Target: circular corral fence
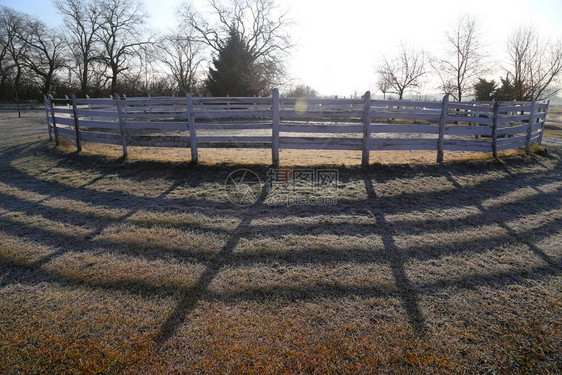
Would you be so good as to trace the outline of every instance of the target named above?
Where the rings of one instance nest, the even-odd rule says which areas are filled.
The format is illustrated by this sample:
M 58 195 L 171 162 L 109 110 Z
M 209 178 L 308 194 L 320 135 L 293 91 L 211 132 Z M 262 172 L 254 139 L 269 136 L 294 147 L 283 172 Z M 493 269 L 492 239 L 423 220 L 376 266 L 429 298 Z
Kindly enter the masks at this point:
M 197 163 L 199 148 L 272 149 L 272 165 L 279 165 L 279 150 L 288 149 L 314 150 L 354 150 L 362 152 L 362 165 L 368 165 L 370 151 L 391 150 L 435 150 L 438 163 L 442 161 L 444 151 L 465 151 L 492 152 L 495 158 L 498 151 L 525 147 L 527 154 L 532 143 L 541 143 L 549 102 L 452 102 L 445 96 L 442 101 L 371 100 L 370 92 L 366 92 L 362 99 L 321 99 L 281 98 L 276 88 L 271 97 L 194 97 L 189 94 L 184 97 L 141 97 L 129 98 L 115 94 L 109 98 L 44 98 L 49 137 L 59 143 L 59 137 L 65 137 L 74 141 L 79 152 L 83 142 L 121 145 L 125 157 L 129 146 L 190 148 L 192 162 Z

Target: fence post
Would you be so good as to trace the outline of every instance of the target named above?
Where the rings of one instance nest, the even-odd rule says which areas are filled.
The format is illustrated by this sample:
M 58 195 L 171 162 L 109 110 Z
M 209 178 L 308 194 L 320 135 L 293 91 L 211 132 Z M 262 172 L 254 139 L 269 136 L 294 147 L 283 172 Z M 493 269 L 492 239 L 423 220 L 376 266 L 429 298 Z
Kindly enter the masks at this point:
M 369 165 L 370 144 L 371 132 L 371 95 L 370 91 L 366 91 L 364 95 L 363 102 L 363 131 L 362 154 L 362 166 L 365 167 Z
M 492 138 L 492 150 L 493 156 L 496 160 L 497 158 L 497 137 L 498 115 L 500 102 L 496 102 L 494 103 L 493 112 L 493 117 Z
M 546 121 L 546 117 L 548 112 L 550 101 L 550 99 L 549 99 L 546 104 L 546 106 L 544 110 L 544 119 L 541 125 L 541 130 L 538 141 L 539 145 L 542 145 L 542 140 L 544 132 L 544 129 Z
M 79 122 L 77 112 L 77 99 L 75 94 L 73 92 L 72 97 L 73 117 L 74 121 L 75 131 L 75 138 L 77 150 L 77 152 L 81 152 L 82 148 L 81 147 L 81 142 L 79 126 Z
M 51 116 L 52 122 L 55 138 L 55 142 L 56 146 L 60 146 L 59 145 L 58 128 L 57 127 L 55 117 L 54 101 L 52 95 L 49 94 L 50 105 L 51 111 Z
M 532 132 L 532 128 L 535 122 L 536 101 L 534 100 L 533 100 L 531 105 L 531 109 L 529 118 L 529 122 L 527 131 L 525 149 L 526 154 L 529 155 L 530 151 L 531 140 Z
M 116 93 L 115 92 L 115 97 L 117 112 L 118 112 L 119 124 L 121 135 L 121 139 L 123 151 L 123 157 L 127 157 L 127 148 L 126 131 L 122 113 L 121 109 L 120 96 Z
M 49 117 L 49 106 L 48 108 L 49 102 L 46 95 L 42 95 L 44 96 L 44 102 L 46 117 L 48 132 L 49 137 L 49 141 L 52 141 L 52 132 Z
M 86 94 L 86 98 L 88 105 L 87 103 L 88 107 L 88 111 L 92 110 L 91 109 L 91 107 L 90 96 Z M 89 120 L 92 120 L 93 116 L 90 114 L 88 117 Z
M 123 108 L 122 108 L 124 113 L 126 114 L 128 113 L 128 109 L 127 100 L 126 94 L 123 94 L 122 97 L 123 102 L 124 100 L 123 104 Z
M 194 115 L 192 95 L 188 92 L 186 96 L 187 102 L 187 114 L 188 124 L 190 136 L 191 164 L 197 164 L 198 162 L 197 140 L 196 136 L 195 121 Z
M 449 96 L 448 94 L 443 97 L 442 101 L 440 121 L 439 128 L 439 135 L 437 147 L 437 163 L 442 163 L 444 156 L 444 136 L 445 128 L 447 117 L 447 108 L 449 100 Z
M 272 95 L 272 165 L 276 167 L 279 166 L 279 138 L 280 116 L 280 108 L 279 92 L 277 88 L 274 88 Z

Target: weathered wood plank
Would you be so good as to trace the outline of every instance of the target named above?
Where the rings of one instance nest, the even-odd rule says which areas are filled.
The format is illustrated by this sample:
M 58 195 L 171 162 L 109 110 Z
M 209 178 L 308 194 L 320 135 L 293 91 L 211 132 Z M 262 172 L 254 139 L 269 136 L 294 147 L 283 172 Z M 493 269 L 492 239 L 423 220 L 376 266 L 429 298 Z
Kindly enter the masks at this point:
M 377 111 L 371 113 L 371 119 L 404 119 L 415 120 L 430 121 L 436 122 L 440 120 L 440 113 L 436 111 L 432 111 L 431 113 L 424 113 L 416 112 L 418 113 L 399 112 Z
M 93 105 L 91 106 L 98 105 L 107 105 L 112 106 L 115 104 L 113 100 L 109 99 L 92 98 L 90 99 L 77 99 L 77 104 L 80 105 Z
M 68 117 L 61 117 L 57 115 L 55 117 L 58 125 L 63 125 L 74 126 L 74 121 L 72 118 Z
M 426 138 L 419 139 L 380 139 L 375 138 L 371 140 L 371 150 L 437 150 L 438 143 L 438 139 L 424 139 Z
M 488 141 L 463 140 L 457 139 L 445 139 L 444 142 L 444 146 L 443 146 L 445 150 L 453 150 L 474 151 L 492 151 L 492 143 Z
M 474 123 L 482 125 L 493 125 L 493 118 L 481 117 L 464 116 L 459 114 L 460 115 L 453 115 L 449 112 L 447 115 L 447 122 L 465 122 Z
M 460 109 L 461 110 L 466 111 L 463 113 L 470 113 L 483 114 L 487 114 L 492 115 L 493 113 L 493 106 L 491 105 L 489 106 L 474 104 L 458 102 L 450 102 L 449 107 L 447 108 L 454 110 Z
M 497 132 L 498 136 L 503 135 L 511 135 L 519 133 L 522 133 L 527 131 L 528 125 L 524 124 L 526 125 L 519 125 L 515 126 L 498 128 Z
M 188 129 L 186 122 L 144 122 L 126 121 L 126 128 L 132 130 L 162 130 L 160 131 L 167 130 L 171 131 L 184 130 Z
M 497 146 L 497 151 L 501 151 L 510 149 L 514 149 L 525 146 L 525 141 L 520 141 L 518 142 L 510 143 L 506 144 L 502 144 Z
M 166 119 L 175 120 L 187 120 L 187 114 L 185 112 L 169 113 L 123 113 L 123 119 L 129 121 L 133 121 L 136 119 L 149 119 L 162 120 Z
M 527 137 L 527 135 L 523 135 L 523 136 L 512 137 L 500 139 L 497 140 L 497 145 L 501 145 L 519 142 L 524 141 L 522 142 L 526 141 Z
M 269 110 L 258 111 L 252 110 L 224 110 L 223 112 L 203 111 L 195 111 L 194 114 L 196 119 L 234 119 L 239 118 L 243 119 L 248 118 L 271 118 L 271 109 Z
M 362 111 L 308 111 L 303 113 L 292 111 L 280 111 L 280 117 L 283 119 L 319 120 L 325 119 L 340 120 L 348 120 L 352 118 L 362 121 L 363 113 Z
M 227 143 L 219 142 L 205 142 L 198 140 L 198 148 L 227 148 L 246 149 L 244 148 L 253 149 L 271 149 L 272 145 L 271 141 L 267 142 L 241 142 L 235 143 L 225 142 Z
M 86 120 L 82 119 L 81 121 L 80 119 L 81 129 L 88 128 L 110 129 L 119 129 L 119 123 L 114 121 L 98 121 Z
M 445 142 L 444 146 L 444 150 L 449 151 L 464 151 L 485 152 L 491 152 L 492 150 L 491 144 L 485 145 L 483 145 L 476 147 L 472 145 L 456 144 L 446 144 Z
M 193 104 L 196 105 L 219 104 L 231 103 L 242 103 L 250 105 L 256 104 L 271 104 L 273 98 L 265 97 L 205 97 L 194 97 L 193 100 Z
M 59 114 L 66 114 L 70 115 L 73 114 L 73 110 L 66 107 L 66 106 L 64 107 L 54 107 L 54 110 Z
M 115 111 L 100 111 L 96 110 L 80 109 L 81 108 L 77 109 L 77 114 L 80 116 L 94 116 L 112 118 L 118 118 L 118 113 Z
M 208 124 L 196 123 L 196 129 L 201 130 L 205 129 L 208 130 L 255 130 L 268 129 L 272 129 L 272 123 L 253 123 L 231 124 Z
M 445 135 L 471 135 L 492 136 L 492 128 L 484 126 L 456 126 L 453 125 L 445 127 Z
M 234 143 L 239 142 L 271 142 L 272 138 L 268 136 L 198 136 L 198 141 L 203 142 L 221 142 L 225 143 L 230 142 Z
M 76 137 L 75 131 L 70 129 L 62 128 L 61 129 L 59 126 L 58 131 L 59 136 L 63 136 L 63 137 L 71 139 L 75 139 Z
M 306 133 L 360 133 L 364 130 L 362 125 L 293 125 L 283 124 L 279 127 L 281 132 Z M 370 127 L 373 128 L 373 126 Z
M 390 125 L 384 124 L 375 124 L 371 126 L 371 133 L 410 133 L 433 134 L 439 134 L 439 127 L 434 125 L 424 125 L 402 124 L 394 124 Z
M 528 120 L 530 116 L 529 114 L 524 114 L 526 115 L 509 115 L 511 116 L 505 115 L 499 115 L 498 117 L 498 121 L 501 122 L 518 122 Z

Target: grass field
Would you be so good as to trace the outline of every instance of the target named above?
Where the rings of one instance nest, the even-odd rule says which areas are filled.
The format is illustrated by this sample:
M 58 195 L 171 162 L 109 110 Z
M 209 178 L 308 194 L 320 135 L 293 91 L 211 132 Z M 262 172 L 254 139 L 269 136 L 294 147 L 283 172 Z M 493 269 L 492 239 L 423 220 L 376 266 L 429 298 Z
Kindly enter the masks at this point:
M 248 168 L 265 178 L 269 169 L 263 165 L 231 164 L 191 166 L 183 161 L 164 161 L 170 151 L 132 151 L 130 160 L 100 155 L 100 150 L 86 144 L 83 154 L 75 154 L 70 146 L 55 148 L 47 139 L 43 112 L 37 111 L 18 119 L 14 113 L 1 113 L 0 136 L 0 373 L 14 374 L 75 373 L 249 373 L 262 374 L 285 373 L 560 373 L 562 369 L 562 162 L 561 127 L 550 125 L 545 140 L 549 152 L 525 156 L 518 152 L 494 162 L 486 155 L 470 161 L 455 161 L 451 155 L 445 165 L 421 164 L 418 156 L 404 153 L 398 164 L 376 165 L 368 169 L 341 166 L 345 157 L 360 159 L 360 155 L 327 154 L 323 162 L 338 163 L 337 205 L 287 205 L 271 203 L 271 197 L 283 193 L 282 188 L 263 189 L 257 204 L 240 208 L 226 201 L 223 182 L 236 168 Z M 297 187 L 289 196 L 306 200 L 323 197 L 324 192 Z M 212 163 L 225 154 L 209 152 L 202 160 Z

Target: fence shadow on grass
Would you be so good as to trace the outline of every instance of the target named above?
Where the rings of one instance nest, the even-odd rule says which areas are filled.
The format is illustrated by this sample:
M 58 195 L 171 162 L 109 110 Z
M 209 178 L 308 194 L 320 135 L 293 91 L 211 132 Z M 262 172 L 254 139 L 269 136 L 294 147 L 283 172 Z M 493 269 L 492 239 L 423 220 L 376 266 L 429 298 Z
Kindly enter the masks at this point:
M 171 195 L 179 187 L 194 188 L 219 181 L 239 166 L 186 168 L 183 164 L 150 163 L 116 161 L 104 158 L 73 154 L 61 160 L 59 151 L 42 154 L 38 159 L 52 164 L 32 174 L 13 163 L 27 157 L 42 153 L 44 145 L 38 143 L 4 150 L 0 156 L 0 233 L 26 241 L 33 241 L 52 248 L 52 252 L 31 262 L 25 263 L 0 255 L 1 276 L 0 287 L 15 283 L 49 282 L 88 288 L 114 290 L 146 296 L 180 295 L 175 308 L 163 320 L 155 339 L 161 345 L 172 338 L 201 300 L 268 300 L 289 296 L 296 299 L 312 299 L 324 296 L 336 298 L 352 295 L 368 298 L 399 298 L 414 333 L 420 336 L 430 333 L 419 300 L 446 288 L 468 289 L 483 285 L 499 287 L 561 273 L 561 261 L 541 250 L 537 243 L 555 233 L 562 220 L 557 217 L 528 229 L 516 231 L 509 226 L 508 221 L 535 215 L 547 215 L 550 211 L 562 208 L 560 179 L 562 166 L 558 153 L 550 158 L 550 168 L 532 159 L 509 159 L 504 163 L 479 162 L 451 163 L 443 167 L 380 167 L 364 170 L 354 168 L 344 169 L 340 175 L 341 184 L 363 184 L 364 198 L 340 198 L 336 207 L 324 206 L 299 207 L 273 206 L 265 204 L 269 191 L 265 184 L 258 202 L 250 208 L 236 208 L 217 200 Z M 250 266 L 265 262 L 279 262 L 291 265 L 334 264 L 340 262 L 389 266 L 395 285 L 367 284 L 355 286 L 325 283 L 297 286 L 280 285 L 275 291 L 263 286 L 226 294 L 209 290 L 209 286 L 224 267 Z M 132 275 L 127 281 L 93 281 L 82 276 L 46 270 L 44 265 L 68 253 L 105 253 L 122 253 L 135 258 L 159 260 L 171 257 L 181 262 L 194 262 L 206 266 L 192 287 L 155 286 Z M 406 264 L 411 261 L 425 261 L 462 253 L 475 256 L 505 245 L 525 245 L 544 263 L 528 268 L 514 268 L 444 280 L 414 283 L 408 275 Z M 123 222 L 141 228 L 173 227 L 181 231 L 196 230 L 199 234 L 211 233 L 224 238 L 224 245 L 214 253 L 204 253 L 188 246 L 180 248 L 157 244 L 129 246 L 121 240 L 97 238 L 107 228 Z M 271 248 L 255 253 L 234 252 L 242 238 L 251 240 L 264 235 L 271 239 L 303 234 L 312 235 L 378 236 L 382 243 L 381 249 L 335 249 L 293 248 L 282 253 Z M 468 238 L 451 243 L 416 244 L 407 247 L 397 244 L 395 232 L 408 236 L 435 234 L 437 230 L 447 233 L 478 228 L 487 225 L 497 225 L 504 231 L 502 235 Z M 219 219 L 230 218 L 238 223 L 229 230 L 202 225 L 193 227 L 177 221 L 136 220 L 133 216 L 141 210 L 153 213 L 193 213 Z M 94 190 L 93 185 L 115 174 L 132 185 L 147 179 L 164 179 L 170 184 L 157 197 L 151 197 L 114 190 Z M 377 187 L 398 181 L 413 183 L 420 177 L 442 179 L 451 186 L 445 189 L 437 187 L 387 196 L 377 195 Z M 421 223 L 405 220 L 389 221 L 389 215 L 399 216 L 419 212 L 435 212 L 472 206 L 473 212 L 464 217 L 430 218 Z M 287 220 L 291 218 L 327 215 L 372 216 L 374 222 L 357 224 L 344 221 L 334 224 L 317 225 Z M 49 199 L 76 201 L 94 207 L 109 207 L 123 211 L 117 215 L 91 215 L 50 205 Z M 50 222 L 80 226 L 90 230 L 87 236 L 57 231 L 48 227 L 10 218 L 11 213 L 37 217 Z M 84 183 L 75 186 L 41 176 L 60 167 L 86 176 Z M 503 201 L 487 208 L 482 202 L 510 195 L 521 189 L 531 189 L 536 193 Z M 263 218 L 279 220 L 275 226 L 254 223 Z M 556 187 L 545 193 L 540 186 L 555 183 Z M 475 183 L 464 184 L 459 181 L 473 178 Z M 254 167 L 261 173 L 265 173 L 266 167 Z M 41 195 L 41 199 L 27 198 L 34 194 Z

